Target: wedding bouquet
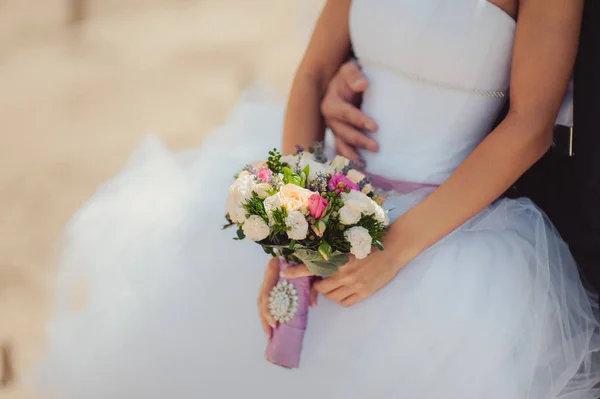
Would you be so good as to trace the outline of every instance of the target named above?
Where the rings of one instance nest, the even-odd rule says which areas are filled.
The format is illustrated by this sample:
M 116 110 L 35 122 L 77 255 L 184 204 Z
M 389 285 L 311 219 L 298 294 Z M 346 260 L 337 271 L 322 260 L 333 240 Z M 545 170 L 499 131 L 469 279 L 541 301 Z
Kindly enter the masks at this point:
M 337 268 L 349 262 L 349 252 L 360 260 L 370 255 L 373 245 L 383 251 L 382 238 L 389 223 L 387 213 L 382 207 L 384 198 L 376 195 L 368 177 L 358 170 L 355 164 L 344 157 L 338 156 L 329 163 L 324 155 L 322 144 L 316 143 L 308 149 L 299 148 L 295 155 L 283 156 L 276 150 L 270 150 L 268 160 L 244 168 L 230 187 L 226 207 L 227 227 L 237 226 L 237 240 L 247 238 L 260 244 L 264 251 L 279 258 L 282 269 L 292 264 L 304 264 L 316 276 L 329 276 L 336 272 Z M 281 278 L 271 293 L 269 305 L 270 313 L 278 323 L 272 334 L 266 353 L 267 360 L 282 366 L 292 368 L 298 367 L 303 336 L 306 328 L 312 278 L 300 278 L 289 281 Z

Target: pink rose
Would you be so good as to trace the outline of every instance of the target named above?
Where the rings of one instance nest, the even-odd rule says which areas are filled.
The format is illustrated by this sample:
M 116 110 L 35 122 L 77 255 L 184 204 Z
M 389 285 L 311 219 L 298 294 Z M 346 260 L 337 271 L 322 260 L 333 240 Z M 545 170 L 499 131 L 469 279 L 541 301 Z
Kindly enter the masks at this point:
M 268 183 L 272 180 L 271 179 L 273 172 L 268 168 L 262 168 L 258 170 L 258 175 L 259 179 L 263 182 Z
M 315 194 L 311 195 L 308 200 L 308 204 L 307 208 L 311 216 L 317 219 L 322 217 L 329 203 L 320 195 L 315 193 Z
M 347 189 L 358 191 L 360 191 L 359 185 L 353 182 L 347 177 L 342 173 L 335 173 L 331 178 L 328 184 L 329 190 L 334 191 L 343 192 Z

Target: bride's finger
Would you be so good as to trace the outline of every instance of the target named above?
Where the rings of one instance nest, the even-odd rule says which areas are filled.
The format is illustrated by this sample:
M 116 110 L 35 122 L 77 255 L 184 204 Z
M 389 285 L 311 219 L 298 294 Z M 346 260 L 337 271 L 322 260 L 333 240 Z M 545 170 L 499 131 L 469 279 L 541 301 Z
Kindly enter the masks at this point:
M 276 327 L 276 323 L 275 319 L 271 316 L 268 306 L 269 300 L 269 293 L 267 292 L 263 292 L 265 293 L 261 293 L 261 297 L 259 305 L 259 309 L 261 317 L 261 320 L 264 320 L 271 328 L 275 328 Z
M 343 305 L 343 301 L 350 297 L 354 294 L 354 290 L 351 288 L 346 286 L 342 286 L 338 288 L 331 291 L 325 295 L 328 299 L 332 301 Z
M 361 295 L 354 293 L 340 302 L 341 305 L 345 307 L 349 307 L 354 305 L 363 300 L 364 299 Z
M 302 265 L 297 265 L 288 267 L 281 272 L 281 276 L 288 279 L 292 279 L 296 278 L 312 276 L 314 275 L 305 265 L 301 264 Z
M 261 324 L 265 334 L 265 336 L 268 340 L 270 338 L 272 333 L 272 329 L 267 322 L 263 316 L 262 318 L 262 314 L 260 314 L 260 318 Z
M 324 295 L 326 295 L 330 292 L 342 286 L 347 285 L 343 283 L 346 281 L 339 275 L 334 274 L 334 275 L 324 279 L 320 280 L 314 282 L 313 287 L 316 291 Z

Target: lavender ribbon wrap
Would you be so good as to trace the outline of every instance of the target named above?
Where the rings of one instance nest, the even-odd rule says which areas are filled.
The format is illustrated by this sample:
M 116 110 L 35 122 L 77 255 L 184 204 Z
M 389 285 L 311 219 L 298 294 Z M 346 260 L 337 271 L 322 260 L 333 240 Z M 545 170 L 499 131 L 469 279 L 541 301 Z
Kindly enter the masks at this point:
M 297 311 L 293 318 L 288 322 L 284 324 L 280 323 L 274 328 L 267 346 L 265 354 L 266 359 L 272 363 L 287 368 L 299 368 L 300 356 L 302 349 L 303 341 L 307 326 L 312 277 L 303 277 L 289 280 L 280 277 L 278 281 L 288 281 L 293 284 L 297 292 L 298 298 L 298 304 Z M 282 258 L 279 259 L 280 270 L 283 270 L 291 265 Z
M 401 194 L 407 194 L 420 189 L 425 188 L 436 188 L 439 186 L 436 184 L 422 183 L 403 181 L 395 180 L 387 178 L 383 176 L 372 174 L 367 173 L 366 175 L 371 179 L 372 186 L 385 191 L 392 191 Z

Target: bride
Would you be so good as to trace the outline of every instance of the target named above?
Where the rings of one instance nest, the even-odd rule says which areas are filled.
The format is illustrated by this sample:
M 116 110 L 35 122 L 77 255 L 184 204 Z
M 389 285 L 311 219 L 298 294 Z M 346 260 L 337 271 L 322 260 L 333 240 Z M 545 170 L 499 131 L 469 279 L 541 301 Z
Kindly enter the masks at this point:
M 140 146 L 123 172 L 105 184 L 69 223 L 59 278 L 57 310 L 49 329 L 48 352 L 37 373 L 43 397 L 78 399 L 219 398 L 307 398 L 596 399 L 600 370 L 591 360 L 598 348 L 598 321 L 567 247 L 543 213 L 528 200 L 498 197 L 549 148 L 553 123 L 566 90 L 575 57 L 583 0 L 328 0 L 294 81 L 282 127 L 280 110 L 261 103 L 243 103 L 196 154 L 170 154 L 151 138 Z M 411 182 L 412 191 L 389 193 L 386 206 L 393 221 L 383 251 L 351 264 L 313 286 L 320 295 L 313 303 L 300 368 L 291 371 L 269 364 L 263 357 L 273 322 L 265 312 L 265 296 L 279 276 L 277 267 L 256 245 L 232 242 L 230 231 L 220 231 L 226 193 L 234 172 L 248 162 L 265 156 L 283 130 L 283 153 L 325 138 L 319 107 L 327 83 L 347 57 L 351 45 L 370 83 L 361 108 L 378 122 L 379 153 L 363 153 L 369 174 L 395 182 Z M 88 285 L 86 306 L 74 310 L 69 302 L 78 285 Z M 510 89 L 510 114 L 490 133 Z M 299 266 L 289 271 L 289 278 L 307 274 L 306 268 Z M 256 292 L 261 323 L 256 320 Z

